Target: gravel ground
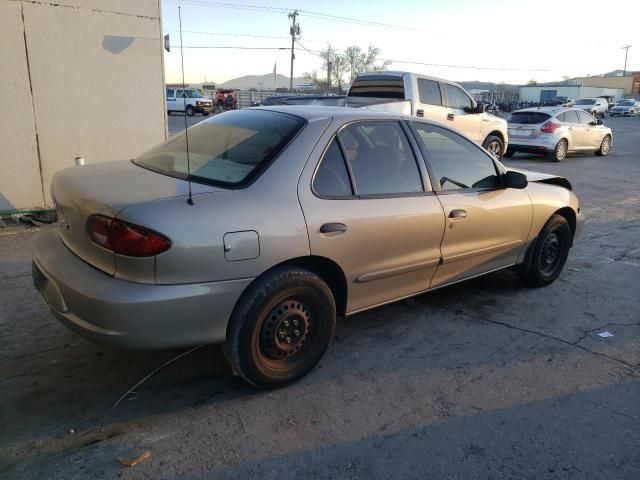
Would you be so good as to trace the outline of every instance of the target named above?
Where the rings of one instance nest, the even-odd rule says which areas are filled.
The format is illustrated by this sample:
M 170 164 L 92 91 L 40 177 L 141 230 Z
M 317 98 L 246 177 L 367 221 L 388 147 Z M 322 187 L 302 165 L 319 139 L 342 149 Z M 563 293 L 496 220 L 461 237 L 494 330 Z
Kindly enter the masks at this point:
M 0 478 L 69 479 L 103 478 L 270 479 L 296 478 L 543 479 L 640 479 L 640 286 L 640 117 L 605 120 L 614 129 L 615 143 L 610 157 L 576 156 L 558 164 L 522 154 L 504 161 L 509 165 L 568 176 L 581 200 L 587 219 L 581 240 L 573 249 L 560 280 L 543 289 L 529 289 L 518 283 L 512 272 L 504 271 L 341 320 L 331 347 L 318 368 L 294 386 L 268 393 L 253 389 L 231 374 L 218 346 L 206 346 L 161 369 L 114 407 L 120 397 L 149 373 L 183 351 L 130 352 L 104 348 L 79 338 L 52 318 L 31 283 L 30 252 L 35 228 L 11 227 L 0 230 Z M 133 458 L 147 450 L 152 456 L 132 468 L 119 465 L 117 457 Z M 597 336 L 603 330 L 614 334 L 610 339 Z

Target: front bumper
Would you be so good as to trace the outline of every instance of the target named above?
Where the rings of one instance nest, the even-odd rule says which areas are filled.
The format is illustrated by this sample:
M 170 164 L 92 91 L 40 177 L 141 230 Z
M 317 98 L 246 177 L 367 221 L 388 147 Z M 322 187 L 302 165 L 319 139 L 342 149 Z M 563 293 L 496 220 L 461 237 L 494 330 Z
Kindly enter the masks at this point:
M 56 228 L 49 228 L 41 233 L 35 244 L 33 260 L 33 276 L 34 284 L 55 316 L 65 325 L 83 336 L 99 343 L 120 347 L 138 349 L 155 349 L 181 347 L 206 343 L 219 343 L 225 339 L 228 320 L 237 301 L 252 279 L 244 279 L 195 284 L 161 285 L 134 283 L 109 276 L 86 263 L 70 251 L 61 241 Z
M 211 113 L 213 110 L 213 105 L 211 104 L 207 104 L 209 105 L 198 105 L 194 107 L 196 112 L 201 113 Z
M 610 111 L 609 114 L 611 116 L 631 116 L 634 114 L 630 111 Z

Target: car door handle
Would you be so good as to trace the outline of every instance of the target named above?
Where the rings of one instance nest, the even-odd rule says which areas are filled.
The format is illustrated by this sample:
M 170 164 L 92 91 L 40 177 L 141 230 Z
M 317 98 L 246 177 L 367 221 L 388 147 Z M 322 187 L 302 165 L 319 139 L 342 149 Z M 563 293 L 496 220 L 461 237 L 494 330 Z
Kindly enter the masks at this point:
M 449 120 L 453 121 L 455 116 L 454 115 L 453 113 L 448 113 L 447 116 L 447 120 Z
M 467 217 L 467 213 L 465 210 L 461 209 L 453 209 L 449 214 L 449 218 L 465 218 Z
M 325 223 L 327 224 L 323 224 L 320 228 L 320 233 L 343 233 L 347 231 L 347 227 L 345 224 L 341 223 Z
M 416 116 L 419 117 L 424 117 L 424 110 L 420 109 L 419 108 L 416 112 Z

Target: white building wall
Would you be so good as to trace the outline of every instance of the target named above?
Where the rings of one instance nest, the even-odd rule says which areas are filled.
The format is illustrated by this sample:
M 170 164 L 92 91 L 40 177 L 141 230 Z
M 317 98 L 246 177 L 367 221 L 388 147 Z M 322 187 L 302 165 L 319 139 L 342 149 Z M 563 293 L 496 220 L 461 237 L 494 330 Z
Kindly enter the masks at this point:
M 160 10 L 160 0 L 59 0 L 55 2 L 39 1 L 0 0 L 0 70 L 2 77 L 12 87 L 0 93 L 0 132 L 3 148 L 0 154 L 0 211 L 52 205 L 49 190 L 51 178 L 60 169 L 72 166 L 75 156 L 83 156 L 88 163 L 133 157 L 166 138 L 166 116 Z
M 571 99 L 576 100 L 580 98 L 591 97 L 597 97 L 603 95 L 612 95 L 618 98 L 622 98 L 624 94 L 624 89 L 599 87 L 588 87 L 577 85 L 571 86 L 521 86 L 519 99 L 522 101 L 535 102 L 540 102 L 541 91 L 546 90 L 557 90 L 556 96 L 566 96 Z

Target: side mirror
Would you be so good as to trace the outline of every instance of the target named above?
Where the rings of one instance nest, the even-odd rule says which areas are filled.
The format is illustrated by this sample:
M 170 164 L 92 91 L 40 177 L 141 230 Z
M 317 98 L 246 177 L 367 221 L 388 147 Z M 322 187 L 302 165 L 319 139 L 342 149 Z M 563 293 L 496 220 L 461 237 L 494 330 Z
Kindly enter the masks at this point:
M 604 123 L 602 119 L 596 119 L 596 120 L 595 124 L 598 125 L 603 125 Z
M 523 174 L 519 172 L 509 170 L 506 174 L 503 175 L 504 183 L 507 188 L 523 189 L 527 187 L 528 183 L 527 177 Z
M 485 105 L 484 103 L 481 103 L 477 104 L 475 109 L 475 113 L 484 113 L 485 111 Z

